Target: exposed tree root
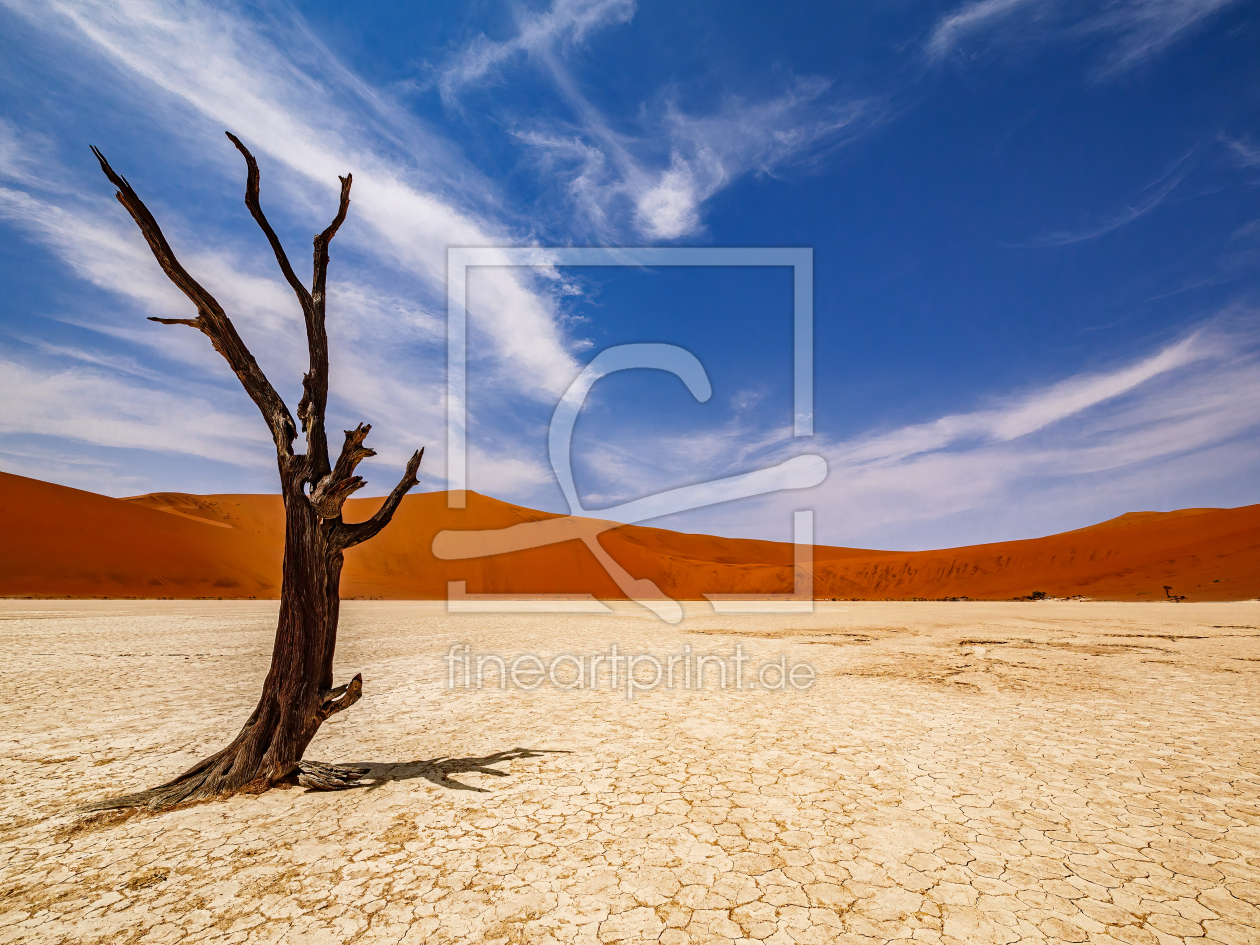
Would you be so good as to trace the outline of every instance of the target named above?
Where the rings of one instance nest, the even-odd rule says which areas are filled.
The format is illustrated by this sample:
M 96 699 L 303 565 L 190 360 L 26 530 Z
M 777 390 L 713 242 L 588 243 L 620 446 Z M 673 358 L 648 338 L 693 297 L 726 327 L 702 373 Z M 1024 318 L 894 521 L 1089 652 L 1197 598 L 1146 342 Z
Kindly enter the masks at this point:
M 264 697 L 234 741 L 221 751 L 205 759 L 172 780 L 148 790 L 106 799 L 79 808 L 80 812 L 119 810 L 129 808 L 167 809 L 179 805 L 237 794 L 259 794 L 286 781 L 319 790 L 336 790 L 352 787 L 369 769 L 300 760 L 301 752 L 320 725 L 332 715 L 351 707 L 362 696 L 362 676 L 357 674 L 348 684 L 319 692 L 319 701 L 301 729 L 302 736 L 299 741 L 287 736 L 295 721 L 285 716 L 276 700 Z
M 298 764 L 297 780 L 301 786 L 317 790 L 339 790 L 356 786 L 360 779 L 370 771 L 368 767 L 332 765 L 316 761 L 304 761 Z

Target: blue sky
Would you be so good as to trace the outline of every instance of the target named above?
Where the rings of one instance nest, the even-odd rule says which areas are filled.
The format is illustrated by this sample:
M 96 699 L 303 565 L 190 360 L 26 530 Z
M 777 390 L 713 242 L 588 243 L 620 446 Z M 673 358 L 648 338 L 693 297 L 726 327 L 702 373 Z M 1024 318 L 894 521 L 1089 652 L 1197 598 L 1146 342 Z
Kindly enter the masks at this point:
M 167 283 L 87 150 L 97 144 L 153 208 L 186 266 L 218 296 L 278 388 L 296 405 L 304 352 L 298 308 L 242 202 L 244 167 L 222 131 L 236 132 L 260 158 L 264 207 L 296 260 L 333 215 L 339 173 L 355 173 L 350 216 L 332 248 L 333 428 L 370 420 L 378 457 L 363 466 L 371 495 L 389 491 L 412 448 L 426 444 L 424 489 L 445 487 L 445 253 L 448 246 L 810 246 L 815 250 L 815 437 L 791 436 L 791 278 L 788 270 L 477 269 L 469 281 L 469 486 L 507 501 L 566 511 L 546 454 L 546 427 L 560 397 L 589 358 L 613 343 L 668 342 L 688 348 L 707 368 L 714 395 L 703 405 L 662 372 L 626 372 L 600 381 L 577 423 L 573 471 L 586 506 L 599 507 L 816 453 L 831 469 L 822 485 L 680 513 L 649 524 L 728 535 L 789 539 L 792 509 L 814 508 L 820 542 L 915 549 L 1048 534 L 1134 510 L 1260 503 L 1260 4 L 1238 0 L 990 0 L 787 5 L 564 0 L 518 4 L 59 2 L 0 1 L 0 268 L 6 289 L 0 313 L 0 469 L 103 493 L 276 491 L 274 459 L 262 420 L 201 334 L 144 320 L 191 315 L 190 304 Z

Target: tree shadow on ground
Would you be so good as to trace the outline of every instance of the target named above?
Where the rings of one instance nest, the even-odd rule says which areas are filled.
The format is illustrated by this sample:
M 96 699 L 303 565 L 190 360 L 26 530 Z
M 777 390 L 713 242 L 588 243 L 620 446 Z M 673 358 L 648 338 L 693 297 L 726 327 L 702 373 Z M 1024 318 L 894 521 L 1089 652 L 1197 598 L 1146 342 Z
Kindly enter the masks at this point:
M 510 772 L 498 770 L 491 766 L 504 762 L 543 757 L 550 754 L 570 753 L 564 750 L 515 748 L 484 756 L 459 758 L 441 757 L 432 759 L 390 763 L 372 762 L 355 762 L 348 766 L 366 770 L 358 786 L 370 790 L 392 781 L 400 781 L 422 778 L 442 788 L 486 793 L 488 789 L 466 784 L 454 779 L 455 774 L 477 774 L 506 777 Z

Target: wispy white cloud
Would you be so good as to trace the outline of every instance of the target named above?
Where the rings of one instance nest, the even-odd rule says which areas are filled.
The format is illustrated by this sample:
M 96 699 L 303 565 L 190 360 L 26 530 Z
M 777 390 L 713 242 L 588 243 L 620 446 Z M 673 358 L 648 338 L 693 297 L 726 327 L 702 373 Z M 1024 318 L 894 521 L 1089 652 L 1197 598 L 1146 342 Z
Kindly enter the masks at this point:
M 452 245 L 516 244 L 522 237 L 492 210 L 498 202 L 491 185 L 444 140 L 338 64 L 326 50 L 304 48 L 310 33 L 292 28 L 273 38 L 268 21 L 246 22 L 230 10 L 190 0 L 56 3 L 2 0 L 61 45 L 60 63 L 71 72 L 103 68 L 112 77 L 105 98 L 129 95 L 177 107 L 152 109 L 163 140 L 154 148 L 175 150 L 234 187 L 243 187 L 243 166 L 220 132 L 226 126 L 241 135 L 263 164 L 263 202 L 280 229 L 313 232 L 326 224 L 336 201 L 337 174 L 355 173 L 350 216 L 339 235 L 330 288 L 330 331 L 334 349 L 330 425 L 370 420 L 379 457 L 364 466 L 376 489 L 388 489 L 411 448 L 425 444 L 427 481 L 444 476 L 444 346 L 446 249 Z M 223 385 L 224 366 L 199 332 L 148 325 L 141 316 L 186 317 L 189 304 L 166 279 L 103 180 L 57 164 L 37 134 L 4 123 L 0 129 L 0 215 L 53 252 L 80 278 L 114 295 L 116 304 L 48 314 L 141 347 L 151 371 Z M 186 266 L 219 298 L 279 389 L 295 402 L 306 357 L 299 310 L 242 208 L 243 228 L 229 233 L 192 223 L 180 208 L 163 207 L 138 169 L 119 164 L 146 196 Z M 505 266 L 479 272 L 475 317 L 482 329 L 469 357 L 511 399 L 544 407 L 578 372 L 573 354 L 583 343 L 567 339 L 561 301 L 574 290 L 568 281 Z M 42 365 L 47 381 L 72 375 L 87 362 L 66 349 Z M 110 427 L 86 424 L 75 427 L 85 443 L 98 428 L 102 448 L 113 443 Z M 517 445 L 510 431 L 492 441 L 508 461 Z M 289 245 L 290 256 L 301 259 L 302 245 Z M 201 422 L 217 424 L 220 414 L 208 413 Z M 135 427 L 134 446 L 146 442 Z
M 833 468 L 830 480 L 814 496 L 825 531 L 847 543 L 927 547 L 1049 533 L 1135 509 L 1164 506 L 1178 495 L 1193 496 L 1185 504 L 1198 505 L 1216 476 L 1233 474 L 1258 458 L 1247 431 L 1255 431 L 1260 398 L 1260 363 L 1253 348 L 1242 357 L 1229 352 L 1225 339 L 1198 339 L 1187 346 L 1183 343 L 1118 373 L 1058 385 L 1095 391 L 1079 400 L 1053 388 L 997 412 L 985 411 L 970 419 L 986 432 L 978 439 L 959 438 L 940 442 L 937 447 L 897 456 L 898 433 L 856 444 L 837 444 L 827 450 Z M 1022 430 L 1021 416 L 1030 409 L 1056 419 L 1009 439 L 997 432 L 1008 425 Z M 877 456 L 880 446 L 890 447 L 888 459 Z M 1205 464 L 1200 457 L 1216 455 L 1215 464 Z
M 338 173 L 356 174 L 351 218 L 342 234 L 331 295 L 336 421 L 372 420 L 379 466 L 396 467 L 420 435 L 439 462 L 444 416 L 441 346 L 446 246 L 520 241 L 496 210 L 494 189 L 436 135 L 326 56 L 299 56 L 226 8 L 174 0 L 56 3 L 2 0 L 63 42 L 68 65 L 98 58 L 150 99 L 173 102 L 188 119 L 164 129 L 199 153 L 224 125 L 240 133 L 263 159 L 264 200 L 272 216 L 311 231 L 326 224 Z M 834 470 L 829 481 L 803 500 L 817 505 L 826 540 L 927 544 L 937 524 L 997 507 L 1006 521 L 1054 494 L 1064 515 L 1085 507 L 1080 492 L 1149 496 L 1150 484 L 1192 480 L 1209 472 L 1185 456 L 1194 449 L 1224 469 L 1248 461 L 1235 440 L 1257 414 L 1256 359 L 1208 332 L 1104 373 L 1080 376 L 974 410 L 837 442 L 815 439 Z M 731 97 L 700 115 L 664 93 L 635 116 L 608 116 L 595 107 L 569 69 L 574 51 L 598 30 L 629 22 L 635 5 L 624 0 L 557 0 L 546 12 L 522 14 L 513 39 L 477 41 L 447 64 L 441 89 L 450 102 L 526 63 L 546 75 L 571 111 L 572 121 L 514 125 L 514 134 L 560 179 L 588 232 L 604 237 L 680 238 L 702 231 L 704 203 L 745 175 L 774 173 L 815 160 L 869 127 L 882 114 L 879 101 L 844 99 L 824 79 L 801 78 L 765 97 Z M 161 357 L 143 365 L 64 344 L 35 343 L 44 361 L 5 357 L 2 394 L 13 404 L 2 432 L 216 459 L 251 467 L 270 463 L 270 448 L 247 400 L 222 398 L 224 368 L 202 336 L 187 329 L 146 326 L 139 314 L 186 315 L 188 303 L 165 280 L 142 241 L 101 182 L 99 200 L 39 159 L 41 142 L 0 123 L 0 213 L 127 309 L 57 316 L 145 347 Z M 940 22 L 928 50 L 938 60 L 975 42 L 1105 33 L 1113 56 L 1101 68 L 1124 69 L 1152 56 L 1223 4 L 1124 0 L 1087 11 L 1064 0 L 979 0 Z M 504 397 L 533 401 L 531 420 L 577 370 L 558 301 L 578 290 L 554 271 L 535 277 L 492 266 L 470 278 L 470 305 Z M 787 430 L 758 427 L 750 410 L 728 427 L 705 435 L 654 436 L 649 449 L 620 437 L 586 449 L 592 503 L 611 502 L 778 462 L 803 446 Z M 186 264 L 220 296 L 278 384 L 296 385 L 306 356 L 296 306 L 259 246 L 217 233 L 207 241 L 179 211 L 154 205 Z M 514 497 L 550 486 L 551 471 L 519 442 L 535 434 L 501 427 L 472 448 L 471 487 Z M 1129 207 L 1089 228 L 1042 237 L 1047 245 L 1089 239 L 1148 214 L 1170 195 L 1189 167 L 1178 164 Z M 677 521 L 683 527 L 752 532 L 780 513 L 776 498 Z M 240 185 L 236 154 L 223 145 L 226 158 L 195 158 Z M 1258 163 L 1254 145 L 1228 142 L 1242 164 Z M 397 475 L 392 467 L 372 476 L 385 489 Z
M 802 78 L 777 97 L 757 101 L 729 98 L 715 114 L 689 115 L 671 101 L 636 135 L 618 133 L 572 88 L 568 96 L 580 118 L 578 127 L 525 128 L 517 132 L 519 139 L 534 148 L 544 169 L 565 179 L 568 195 L 595 234 L 604 238 L 617 238 L 625 228 L 651 239 L 674 240 L 702 230 L 701 206 L 718 192 L 748 174 L 772 174 L 794 164 L 804 164 L 841 145 L 867 129 L 880 109 L 874 100 L 835 101 L 828 80 Z M 572 83 L 564 76 L 561 85 Z
M 881 466 L 898 463 L 918 455 L 965 445 L 975 446 L 1008 442 L 1033 433 L 1123 395 L 1162 375 L 1220 353 L 1195 334 L 1135 364 L 1103 374 L 1077 376 L 990 408 L 942 417 L 929 423 L 910 426 L 851 442 L 833 449 L 832 456 L 847 468 L 870 465 Z
M 636 5 L 622 0 L 555 0 L 549 10 L 520 19 L 516 37 L 495 43 L 482 36 L 454 57 L 442 74 L 442 92 L 449 100 L 463 87 L 486 80 L 524 54 L 547 77 L 573 114 L 571 123 L 517 123 L 516 138 L 535 150 L 540 168 L 565 180 L 564 189 L 595 237 L 616 240 L 628 232 L 655 240 L 674 240 L 702 230 L 700 207 L 717 192 L 749 173 L 768 174 L 834 149 L 867 127 L 878 111 L 874 100 L 838 99 L 829 81 L 815 77 L 798 79 L 781 93 L 757 100 L 730 95 L 714 114 L 691 115 L 666 95 L 658 106 L 632 118 L 633 131 L 618 130 L 618 122 L 594 106 L 568 68 L 564 49 L 597 30 L 630 22 Z
M 582 495 L 584 506 L 620 504 L 667 490 L 741 473 L 787 459 L 779 450 L 792 433 L 788 427 L 766 428 L 743 419 L 736 419 L 724 425 L 711 429 L 652 435 L 649 443 L 635 437 L 601 438 L 580 443 L 574 453 L 575 463 L 587 474 L 582 477 L 596 484 L 596 490 Z
M 45 369 L 14 360 L 12 353 L 0 353 L 0 397 L 7 406 L 0 416 L 0 433 L 23 434 L 63 438 L 97 446 L 148 450 L 161 453 L 174 453 L 254 468 L 272 462 L 265 428 L 242 413 L 231 413 L 202 396 L 183 390 L 174 393 L 170 387 L 142 383 L 135 377 L 121 377 L 109 371 L 85 366 Z
M 398 158 L 389 138 L 394 131 L 364 121 L 389 108 L 335 65 L 327 74 L 312 76 L 254 26 L 223 10 L 193 2 L 39 3 L 5 0 L 33 22 L 76 39 L 141 83 L 150 83 L 196 110 L 208 124 L 231 128 L 258 153 L 297 173 L 323 205 L 334 206 L 338 174 L 353 171 L 355 178 L 351 219 L 339 239 L 351 240 L 378 259 L 420 279 L 417 289 L 436 301 L 444 287 L 446 248 L 451 245 L 492 245 L 511 240 L 506 228 L 453 201 L 443 187 L 442 165 L 450 148 L 417 126 L 402 129 L 423 144 L 421 161 L 437 154 L 436 168 L 421 169 L 414 155 L 407 164 Z M 501 360 L 515 373 L 523 394 L 547 397 L 566 386 L 577 369 L 556 321 L 554 305 L 518 272 L 505 268 L 496 272 L 498 304 L 486 311 L 496 330 L 488 334 Z M 446 167 L 446 179 L 479 177 L 469 167 Z M 455 192 L 469 194 L 466 181 Z
M 1245 139 L 1236 139 L 1221 135 L 1221 141 L 1227 145 L 1236 163 L 1242 167 L 1251 167 L 1260 166 L 1260 147 Z
M 51 161 L 51 143 L 45 136 L 28 133 L 22 134 L 13 122 L 0 116 L 0 179 L 5 179 L 22 186 L 46 187 L 50 183 L 45 169 Z
M 189 304 L 156 265 L 146 244 L 129 220 L 98 216 L 101 210 L 112 209 L 104 197 L 94 206 L 77 202 L 63 206 L 11 188 L 0 188 L 0 216 L 17 225 L 35 240 L 52 250 L 69 268 L 86 281 L 119 296 L 146 316 L 188 317 Z M 280 384 L 283 378 L 300 378 L 305 345 L 293 330 L 297 323 L 290 291 L 276 280 L 253 275 L 239 268 L 225 253 L 193 250 L 183 254 L 184 261 L 240 320 L 247 337 L 253 337 L 265 369 L 271 370 Z M 164 357 L 205 368 L 218 368 L 217 356 L 199 333 L 162 331 L 128 311 L 121 319 L 113 312 L 76 313 L 65 317 L 84 327 L 114 335 L 161 353 Z M 180 246 L 178 221 L 172 221 L 173 243 Z
M 446 246 L 519 242 L 519 237 L 485 209 L 497 203 L 491 187 L 438 136 L 397 109 L 321 49 L 298 49 L 289 34 L 282 50 L 263 26 L 206 3 L 156 0 L 36 4 L 25 0 L 2 0 L 74 52 L 61 58 L 67 65 L 99 60 L 151 102 L 164 100 L 200 120 L 161 123 L 191 154 L 204 155 L 206 136 L 225 126 L 240 134 L 263 160 L 264 202 L 275 220 L 322 226 L 335 199 L 336 174 L 354 171 L 351 216 L 338 238 L 392 277 L 384 286 L 338 261 L 330 290 L 335 421 L 371 420 L 380 457 L 366 467 L 398 462 L 417 438 L 431 446 L 426 467 L 440 472 L 444 421 L 441 336 Z M 635 4 L 621 0 L 559 0 L 543 13 L 521 15 L 516 36 L 499 44 L 483 37 L 452 61 L 442 80 L 448 98 L 527 57 L 549 74 L 578 119 L 570 140 L 587 143 L 592 173 L 571 178 L 573 200 L 600 234 L 634 232 L 654 238 L 675 238 L 699 229 L 699 205 L 742 173 L 768 173 L 843 141 L 865 106 L 834 101 L 822 80 L 799 80 L 779 96 L 757 102 L 732 99 L 712 115 L 693 116 L 668 101 L 638 137 L 621 135 L 588 103 L 562 59 L 597 30 L 630 21 Z M 155 372 L 188 372 L 205 383 L 222 383 L 223 368 L 199 333 L 144 324 L 137 315 L 184 316 L 189 303 L 162 276 L 143 242 L 101 186 L 98 199 L 64 168 L 31 159 L 42 143 L 8 125 L 0 127 L 0 170 L 11 184 L 0 192 L 0 214 L 51 250 L 80 277 L 119 298 L 118 311 L 58 313 L 56 317 L 147 349 Z M 479 377 L 506 398 L 545 404 L 577 373 L 573 353 L 591 342 L 567 339 L 560 300 L 579 290 L 558 274 L 487 266 L 470 279 L 470 307 L 481 344 Z M 288 289 L 249 243 L 217 231 L 210 240 L 177 209 L 153 206 L 185 263 L 222 301 L 278 386 L 293 399 L 305 358 L 300 319 Z M 550 473 L 521 447 L 519 430 L 506 428 L 473 450 L 473 485 L 491 492 L 542 488 Z M 120 403 L 139 403 L 152 376 L 119 380 L 117 360 L 92 358 L 80 349 L 47 350 L 46 378 L 112 376 Z M 84 442 L 117 446 L 115 433 L 88 423 L 74 427 Z M 542 142 L 555 128 L 519 130 L 538 150 L 569 159 Z M 205 158 L 218 176 L 236 157 L 224 144 L 225 157 Z M 147 442 L 134 423 L 127 434 L 135 447 Z M 145 193 L 137 170 L 121 167 Z M 373 476 L 387 486 L 394 470 Z
M 1146 195 L 1128 206 L 1088 226 L 1077 230 L 1052 232 L 1028 241 L 1023 246 L 1059 246 L 1087 241 L 1114 231 L 1136 220 L 1160 206 L 1192 169 L 1189 153 L 1176 162 L 1161 176 L 1145 188 Z
M 1022 8 L 1026 9 L 1038 5 L 1044 5 L 1045 0 L 972 0 L 938 20 L 926 44 L 927 53 L 934 59 L 940 59 L 952 53 L 971 36 L 992 29 Z
M 480 493 L 498 497 L 526 495 L 543 487 L 554 486 L 555 477 L 550 467 L 539 459 L 526 456 L 510 456 L 497 452 L 489 452 L 474 445 L 470 450 L 469 461 L 469 488 Z
M 458 92 L 468 86 L 482 84 L 494 78 L 497 71 L 517 57 L 547 52 L 564 43 L 579 44 L 589 34 L 605 27 L 627 23 L 633 18 L 637 4 L 632 0 L 555 0 L 549 9 L 531 14 L 523 13 L 517 19 L 517 35 L 505 40 L 495 41 L 481 34 L 467 47 L 452 58 L 440 72 L 439 87 L 444 100 L 453 104 Z
M 152 382 L 162 383 L 168 379 L 163 373 L 142 364 L 133 357 L 118 356 L 70 345 L 52 343 L 36 337 L 24 336 L 9 332 L 17 340 L 30 346 L 51 359 L 64 362 L 70 361 L 102 368 L 118 374 L 126 375 Z
M 1231 235 L 1231 239 L 1243 239 L 1260 233 L 1260 218 L 1247 223 L 1235 230 Z
M 965 50 L 984 45 L 1016 46 L 1057 39 L 1108 38 L 1108 48 L 1096 66 L 1096 74 L 1101 77 L 1130 70 L 1160 53 L 1234 0 L 1114 0 L 1101 4 L 1076 0 L 971 0 L 938 19 L 924 46 L 929 59 L 938 61 Z
M 697 459 L 703 455 L 713 478 L 769 465 L 801 452 L 820 452 L 831 468 L 827 481 L 814 489 L 749 500 L 732 509 L 703 509 L 654 522 L 669 528 L 782 539 L 793 508 L 817 509 L 820 542 L 873 547 L 920 547 L 1004 539 L 1080 526 L 1131 509 L 1117 502 L 1149 507 L 1178 492 L 1192 493 L 1218 475 L 1231 475 L 1260 461 L 1249 433 L 1260 424 L 1260 356 L 1254 313 L 1244 313 L 1208 326 L 1134 363 L 1076 376 L 963 413 L 838 441 L 822 437 L 794 440 L 787 428 L 751 430 L 739 425 L 702 435 L 637 442 L 625 439 L 580 444 L 593 487 L 588 502 L 615 502 L 696 481 Z M 1213 455 L 1206 466 L 1187 457 Z M 618 484 L 605 494 L 603 483 Z
M 1120 73 L 1138 65 L 1159 54 L 1184 34 L 1199 26 L 1208 18 L 1236 0 L 1132 0 L 1128 3 L 1116 3 L 1084 21 L 1080 26 L 1083 31 L 1117 36 L 1115 45 L 1100 65 L 1099 71 L 1103 74 Z
M 827 89 L 827 83 L 809 80 L 774 100 L 750 103 L 730 99 L 718 114 L 698 117 L 685 114 L 672 104 L 641 139 L 612 133 L 601 120 L 574 132 L 529 130 L 518 132 L 519 139 L 536 149 L 541 163 L 550 171 L 565 176 L 568 195 L 595 235 L 615 240 L 626 228 L 650 239 L 674 240 L 702 230 L 701 206 L 715 194 L 748 173 L 768 174 L 835 146 L 859 130 L 861 120 L 869 116 L 870 102 L 856 102 L 830 106 L 817 103 Z M 656 149 L 661 142 L 668 142 L 668 157 L 663 161 L 639 153 Z
M 219 357 L 200 333 L 179 327 L 159 327 L 143 321 L 141 316 L 187 317 L 188 303 L 156 266 L 149 250 L 130 222 L 100 218 L 96 206 L 81 206 L 72 211 L 8 188 L 0 188 L 0 214 L 51 250 L 85 281 L 118 295 L 128 303 L 123 310 L 61 315 L 62 320 L 112 336 L 183 367 L 172 371 L 169 365 L 141 365 L 137 361 L 26 337 L 21 339 L 51 358 L 42 370 L 60 377 L 57 361 L 86 363 L 153 382 L 185 383 L 192 367 L 194 380 L 223 381 L 227 376 Z M 387 489 L 397 467 L 411 452 L 416 429 L 429 431 L 429 443 L 441 443 L 438 434 L 444 422 L 444 404 L 432 378 L 412 379 L 398 364 L 395 354 L 401 346 L 431 347 L 445 335 L 437 315 L 411 302 L 354 282 L 337 282 L 330 289 L 333 390 L 333 422 L 373 421 L 379 431 L 374 444 L 381 456 L 364 469 L 379 469 L 377 486 Z M 307 356 L 298 313 L 289 288 L 273 277 L 251 275 L 242 261 L 222 251 L 208 252 L 194 248 L 180 257 L 224 305 L 278 387 L 294 399 Z M 86 424 L 76 438 L 103 446 L 117 446 L 107 428 Z M 148 388 L 129 388 L 122 400 L 136 402 Z M 167 229 L 177 247 L 182 243 L 177 222 Z M 184 433 L 171 418 L 172 439 Z M 429 467 L 442 460 L 440 446 Z M 207 414 L 204 423 L 214 423 L 218 414 Z M 91 431 L 100 429 L 103 437 L 93 440 Z M 412 352 L 421 360 L 425 351 Z
M 73 441 L 61 441 L 49 446 L 30 442 L 34 437 L 9 437 L 0 449 L 0 466 L 4 471 L 21 470 L 20 475 L 70 486 L 99 494 L 118 496 L 135 495 L 144 491 L 144 477 L 135 470 L 96 456 L 85 456 L 81 445 Z M 28 441 L 19 443 L 19 439 Z

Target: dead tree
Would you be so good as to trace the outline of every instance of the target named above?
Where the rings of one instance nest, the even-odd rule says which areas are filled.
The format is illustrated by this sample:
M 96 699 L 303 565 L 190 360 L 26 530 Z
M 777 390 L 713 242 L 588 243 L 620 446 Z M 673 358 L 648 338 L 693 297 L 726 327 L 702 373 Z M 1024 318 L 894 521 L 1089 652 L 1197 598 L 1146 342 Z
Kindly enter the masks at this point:
M 259 203 L 258 162 L 238 138 L 227 133 L 247 164 L 245 203 L 268 240 L 284 277 L 296 295 L 304 317 L 310 360 L 297 413 L 305 439 L 305 453 L 294 452 L 297 431 L 290 410 L 264 374 L 219 302 L 182 267 L 152 214 L 125 179 L 115 172 L 98 149 L 92 149 L 108 179 L 118 188 L 117 198 L 133 217 L 166 275 L 196 306 L 195 319 L 151 318 L 163 324 L 186 325 L 203 332 L 231 367 L 267 422 L 275 444 L 286 519 L 280 608 L 271 664 L 257 706 L 231 744 L 161 786 L 92 805 L 93 809 L 145 806 L 156 808 L 244 791 L 261 792 L 276 784 L 296 780 L 308 786 L 329 789 L 347 786 L 362 776 L 363 770 L 302 761 L 304 751 L 324 720 L 354 704 L 361 697 L 362 677 L 334 688 L 332 672 L 339 613 L 339 583 L 345 550 L 375 536 L 389 523 L 405 494 L 416 485 L 423 449 L 412 455 L 401 480 L 370 519 L 355 524 L 342 521 L 344 500 L 366 483 L 354 472 L 360 461 L 376 453 L 362 444 L 371 427 L 365 423 L 348 432 L 335 464 L 331 463 L 325 430 L 329 361 L 325 314 L 329 244 L 348 214 L 352 175 L 342 176 L 338 211 L 330 226 L 314 237 L 313 278 L 309 290 L 299 279 Z

